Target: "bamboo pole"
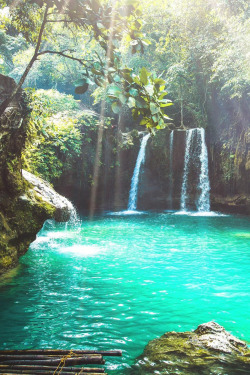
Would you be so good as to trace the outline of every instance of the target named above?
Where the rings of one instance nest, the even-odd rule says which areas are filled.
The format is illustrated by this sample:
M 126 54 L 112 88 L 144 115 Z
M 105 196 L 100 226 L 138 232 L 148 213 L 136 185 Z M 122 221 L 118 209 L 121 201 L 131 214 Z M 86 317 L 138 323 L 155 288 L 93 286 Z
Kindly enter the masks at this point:
M 55 369 L 52 370 L 54 371 L 48 371 L 28 370 L 24 371 L 20 370 L 16 370 L 14 369 L 12 370 L 4 371 L 0 371 L 0 374 L 5 374 L 3 375 L 12 374 L 20 374 L 25 375 L 23 374 L 30 375 L 53 375 L 55 371 Z M 55 374 L 66 375 L 78 374 L 80 373 L 84 375 L 88 374 L 89 375 L 100 375 L 100 373 L 91 372 L 81 372 L 81 368 L 78 369 L 77 372 L 68 372 L 66 367 L 65 372 L 64 369 L 62 371 L 58 370 Z M 107 375 L 106 373 L 102 373 L 103 375 Z
M 38 371 L 31 372 L 33 371 L 22 372 L 24 371 L 17 371 L 13 370 L 13 372 L 0 372 L 1 374 L 8 375 L 15 375 L 19 374 L 26 375 L 52 375 L 55 373 L 52 371 L 46 372 L 42 371 L 36 372 Z M 100 373 L 88 373 L 80 372 L 81 369 L 79 369 L 77 370 L 79 371 L 74 374 L 82 373 L 80 374 L 96 375 L 100 375 Z M 72 372 L 62 371 L 60 371 L 60 375 L 72 375 Z M 103 373 L 103 375 L 108 375 L 105 373 Z M 54 370 L 55 372 L 55 369 Z M 59 375 L 59 372 L 58 373 Z
M 12 370 L 16 370 L 25 372 L 26 371 L 42 370 L 47 371 L 55 371 L 55 367 L 49 366 L 38 366 L 34 364 L 35 365 L 14 365 L 0 364 L 0 372 Z M 85 368 L 79 367 L 67 367 L 67 372 L 71 372 L 75 373 L 81 370 L 85 373 L 98 373 L 100 374 L 105 372 L 104 368 L 89 368 L 83 367 Z
M 63 350 L 57 349 L 59 350 L 49 349 L 32 349 L 30 350 L 0 350 L 0 355 L 6 354 L 10 354 L 14 355 L 17 354 L 27 355 L 32 354 L 37 355 L 41 354 L 52 355 L 66 355 L 70 353 L 71 351 L 75 354 L 79 355 L 86 354 L 98 354 L 104 356 L 122 356 L 122 352 L 121 350 L 107 351 L 87 350 Z
M 8 354 L 6 355 L 1 355 L 0 353 L 0 363 L 7 361 L 16 360 L 30 360 L 34 361 L 41 360 L 60 360 L 64 358 L 64 356 L 54 355 L 31 355 L 29 354 L 24 356 L 23 354 L 13 355 Z M 88 358 L 92 359 L 93 358 L 102 357 L 101 355 L 93 354 L 82 355 L 78 355 L 72 354 L 71 358 L 70 356 L 66 359 L 73 358 L 77 359 L 82 358 Z
M 34 360 L 36 359 L 24 359 L 22 356 L 22 359 L 3 359 L 2 358 L 1 363 L 13 365 L 30 365 L 34 364 L 39 365 L 50 365 L 54 366 L 58 365 L 63 359 L 65 367 L 66 366 L 73 365 L 73 366 L 77 365 L 86 364 L 104 364 L 105 362 L 102 357 L 101 355 L 95 355 L 87 355 L 79 357 L 69 358 L 66 359 L 58 358 L 40 359 Z

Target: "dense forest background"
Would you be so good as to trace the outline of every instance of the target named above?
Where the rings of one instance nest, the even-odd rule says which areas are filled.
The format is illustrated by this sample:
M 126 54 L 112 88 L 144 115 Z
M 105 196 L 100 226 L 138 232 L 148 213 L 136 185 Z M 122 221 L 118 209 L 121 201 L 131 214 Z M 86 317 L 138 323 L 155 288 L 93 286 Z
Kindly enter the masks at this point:
M 249 2 L 242 0 L 208 0 L 179 0 L 174 2 L 166 0 L 152 1 L 141 0 L 140 5 L 140 34 L 147 38 L 141 49 L 143 53 L 133 53 L 126 38 L 121 42 L 119 49 L 123 63 L 138 73 L 143 67 L 166 81 L 168 98 L 172 100 L 174 105 L 167 107 L 167 113 L 172 120 L 168 122 L 170 128 L 209 127 L 214 121 L 219 129 L 228 121 L 235 130 L 246 119 L 249 109 L 250 60 L 249 41 L 250 22 L 249 17 Z M 43 54 L 34 64 L 23 85 L 26 89 L 31 110 L 26 148 L 23 154 L 23 164 L 26 169 L 57 185 L 61 175 L 75 167 L 75 160 L 81 158 L 81 162 L 86 164 L 95 157 L 95 146 L 102 103 L 105 103 L 105 128 L 109 135 L 115 135 L 119 126 L 124 133 L 134 129 L 145 130 L 131 116 L 131 110 L 127 104 L 122 105 L 118 112 L 108 94 L 108 89 L 94 81 L 89 81 L 88 90 L 82 95 L 75 88 L 82 79 L 82 69 L 78 61 L 54 54 Z M 4 6 L 0 13 L 0 73 L 7 75 L 19 81 L 34 52 L 35 46 L 31 29 L 36 29 L 39 19 L 39 12 L 31 17 L 32 25 L 22 26 L 24 31 L 20 33 L 15 13 L 10 18 L 9 9 Z M 87 61 L 96 56 L 102 56 L 101 48 L 92 32 L 67 27 L 64 23 L 54 23 L 49 38 L 45 39 L 46 49 L 60 51 L 71 50 Z M 113 146 L 114 153 L 119 148 L 129 148 L 134 142 L 133 137 L 118 137 Z M 230 173 L 235 152 L 230 150 L 230 139 L 224 146 L 230 159 L 225 167 Z M 85 176 L 89 184 L 93 183 L 91 171 L 85 168 Z M 119 160 L 111 165 L 114 169 Z
M 137 209 L 141 210 L 156 209 L 180 209 L 180 203 L 188 129 L 204 127 L 208 154 L 211 211 L 250 214 L 250 128 L 249 124 L 250 102 L 249 92 L 250 82 L 250 6 L 248 0 L 163 0 L 153 1 L 117 0 L 112 2 L 107 0 L 0 0 L 0 252 L 0 272 L 16 265 L 20 256 L 25 253 L 48 217 L 57 219 L 57 206 L 27 180 L 23 169 L 43 178 L 51 184 L 57 192 L 71 200 L 80 212 L 88 212 L 90 219 L 97 210 L 123 210 L 127 207 L 131 180 L 142 137 L 147 130 L 152 134 L 147 143 L 145 162 L 140 178 Z M 191 171 L 189 196 L 195 202 L 197 179 Z M 170 157 L 170 133 L 174 129 L 172 152 Z M 59 209 L 61 221 L 67 220 L 65 211 Z M 170 205 L 170 185 L 173 192 Z

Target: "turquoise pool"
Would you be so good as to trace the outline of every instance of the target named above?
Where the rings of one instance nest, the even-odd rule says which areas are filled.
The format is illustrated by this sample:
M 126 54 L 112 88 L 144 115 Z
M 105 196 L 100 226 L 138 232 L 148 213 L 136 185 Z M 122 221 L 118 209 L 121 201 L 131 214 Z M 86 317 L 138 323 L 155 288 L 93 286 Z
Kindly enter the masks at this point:
M 182 331 L 195 329 L 200 323 L 214 320 L 238 337 L 250 341 L 250 285 L 249 281 L 250 267 L 250 219 L 238 216 L 222 216 L 200 217 L 166 212 L 164 213 L 146 213 L 139 215 L 114 215 L 108 214 L 97 216 L 90 222 L 87 217 L 83 217 L 81 226 L 73 227 L 47 222 L 25 256 L 21 257 L 21 264 L 17 271 L 2 279 L 0 287 L 0 333 L 2 349 L 23 348 L 48 348 L 101 349 L 106 350 L 119 349 L 123 350 L 123 357 L 110 362 L 109 369 L 119 373 L 132 364 L 136 356 L 140 355 L 148 341 L 161 335 L 167 331 Z

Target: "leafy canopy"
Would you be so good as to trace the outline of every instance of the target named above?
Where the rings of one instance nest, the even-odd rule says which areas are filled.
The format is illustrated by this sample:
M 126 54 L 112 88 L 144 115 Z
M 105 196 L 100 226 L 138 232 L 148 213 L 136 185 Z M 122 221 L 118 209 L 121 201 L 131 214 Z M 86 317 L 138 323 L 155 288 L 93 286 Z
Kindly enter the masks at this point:
M 142 30 L 143 23 L 140 18 L 142 11 L 139 1 L 132 0 L 109 2 L 102 2 L 98 0 L 47 0 L 43 1 L 37 0 L 20 1 L 9 0 L 0 2 L 9 6 L 13 25 L 34 48 L 34 53 L 19 82 L 19 88 L 23 84 L 34 63 L 45 54 L 57 55 L 78 62 L 81 76 L 77 83 L 76 94 L 84 94 L 92 83 L 105 88 L 110 84 L 115 85 L 119 92 L 117 97 L 114 91 L 109 97 L 114 101 L 112 105 L 113 111 L 117 113 L 122 104 L 128 104 L 133 110 L 134 116 L 142 116 L 144 123 L 150 130 L 154 128 L 165 127 L 165 120 L 169 120 L 162 109 L 171 103 L 162 97 L 165 84 L 164 80 L 159 84 L 154 80 L 158 79 L 145 70 L 141 71 L 140 75 L 136 77 L 132 70 L 123 65 L 120 45 L 125 41 L 130 44 L 132 54 L 143 51 L 148 42 L 144 37 Z M 51 48 L 50 38 L 59 23 L 63 29 L 73 33 L 87 31 L 97 42 L 101 49 L 100 53 L 96 52 L 88 59 L 82 55 L 78 55 L 74 49 Z

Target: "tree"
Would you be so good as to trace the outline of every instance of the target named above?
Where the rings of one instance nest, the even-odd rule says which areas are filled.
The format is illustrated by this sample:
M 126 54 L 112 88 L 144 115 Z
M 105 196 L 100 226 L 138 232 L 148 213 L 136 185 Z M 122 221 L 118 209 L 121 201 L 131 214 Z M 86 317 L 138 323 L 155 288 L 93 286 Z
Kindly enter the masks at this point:
M 22 0 L 18 2 L 12 0 L 6 1 L 0 0 L 0 4 L 9 6 L 13 24 L 16 28 L 34 48 L 34 52 L 17 85 L 11 94 L 0 106 L 0 117 L 8 106 L 22 86 L 28 74 L 37 60 L 45 55 L 57 55 L 78 62 L 80 67 L 82 77 L 76 88 L 76 94 L 83 94 L 93 82 L 99 86 L 106 87 L 110 84 L 114 83 L 109 92 L 109 97 L 114 101 L 112 108 L 116 114 L 121 105 L 127 103 L 133 110 L 134 116 L 142 116 L 145 124 L 150 130 L 157 127 L 165 127 L 165 121 L 169 119 L 164 113 L 163 108 L 172 104 L 164 98 L 165 94 L 165 80 L 157 81 L 157 77 L 151 75 L 144 68 L 138 77 L 133 72 L 133 70 L 123 66 L 121 60 L 121 53 L 119 49 L 119 45 L 126 34 L 126 41 L 131 45 L 132 53 L 143 50 L 148 41 L 144 40 L 142 32 L 141 9 L 138 1 L 128 0 L 124 5 L 118 0 L 111 5 L 106 2 L 102 3 L 98 0 L 44 0 L 30 0 L 26 1 Z M 90 59 L 77 55 L 74 49 L 51 49 L 49 40 L 57 24 L 70 32 L 86 30 L 91 34 L 101 48 L 101 53 L 96 52 Z

